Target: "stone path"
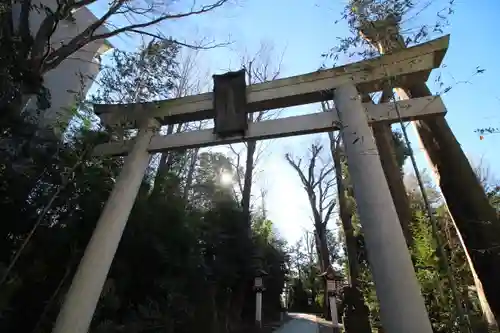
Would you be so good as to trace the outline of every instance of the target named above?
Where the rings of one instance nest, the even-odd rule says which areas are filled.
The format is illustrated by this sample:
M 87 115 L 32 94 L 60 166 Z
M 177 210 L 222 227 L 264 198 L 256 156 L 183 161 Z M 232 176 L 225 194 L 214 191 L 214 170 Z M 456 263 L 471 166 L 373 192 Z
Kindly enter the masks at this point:
M 321 328 L 327 327 L 328 323 L 322 319 L 310 314 L 294 313 L 289 313 L 288 315 L 293 318 L 272 333 L 321 333 L 326 331 Z M 330 329 L 331 331 L 331 323 L 329 323 Z

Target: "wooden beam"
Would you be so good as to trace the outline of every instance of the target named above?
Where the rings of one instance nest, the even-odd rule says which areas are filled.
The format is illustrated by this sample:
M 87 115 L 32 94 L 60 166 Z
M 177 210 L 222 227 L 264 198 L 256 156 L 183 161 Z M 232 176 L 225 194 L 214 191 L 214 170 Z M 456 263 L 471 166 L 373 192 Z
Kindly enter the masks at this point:
M 157 135 L 152 138 L 148 149 L 151 153 L 183 148 L 205 147 L 240 142 L 251 139 L 256 140 L 268 139 L 338 130 L 340 124 L 335 110 L 332 111 L 251 123 L 245 136 L 237 136 L 226 138 L 217 138 L 211 129 L 167 135 Z M 421 119 L 429 115 L 444 114 L 446 110 L 441 98 L 437 96 L 433 96 L 396 102 L 403 121 L 407 121 Z M 369 123 L 384 121 L 391 122 L 398 122 L 399 118 L 394 103 L 375 104 L 369 103 L 363 103 Z M 98 156 L 109 155 L 125 155 L 131 148 L 134 141 L 115 142 L 99 145 L 94 149 L 94 155 Z
M 324 101 L 332 98 L 331 90 L 347 82 L 353 82 L 361 93 L 379 91 L 391 80 L 391 86 L 401 86 L 409 82 L 426 81 L 432 69 L 440 65 L 449 44 L 449 36 L 445 36 L 429 42 L 376 58 L 326 70 L 320 70 L 310 73 L 247 86 L 247 112 L 254 112 Z M 94 111 L 106 123 L 110 125 L 120 124 L 129 128 L 134 127 L 135 120 L 146 117 L 159 119 L 163 124 L 183 122 L 214 118 L 212 93 L 205 93 L 186 97 L 155 102 L 128 104 L 94 104 Z

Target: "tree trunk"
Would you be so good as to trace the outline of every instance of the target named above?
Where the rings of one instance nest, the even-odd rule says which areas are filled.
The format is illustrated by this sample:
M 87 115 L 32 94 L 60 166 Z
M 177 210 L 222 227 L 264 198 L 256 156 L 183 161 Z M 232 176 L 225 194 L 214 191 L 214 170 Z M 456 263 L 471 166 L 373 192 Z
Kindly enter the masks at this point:
M 357 249 L 357 244 L 352 223 L 352 212 L 350 207 L 348 207 L 342 174 L 341 155 L 340 147 L 337 146 L 332 131 L 329 134 L 331 146 L 330 147 L 334 162 L 336 175 L 340 219 L 343 227 L 348 261 L 350 287 L 345 289 L 342 307 L 341 311 L 344 315 L 344 328 L 347 333 L 371 333 L 370 320 L 370 314 L 363 297 L 359 289 L 360 285 L 359 277 L 360 273 Z
M 252 239 L 251 218 L 250 205 L 252 181 L 253 177 L 254 159 L 254 155 L 256 147 L 256 141 L 249 141 L 247 144 L 247 153 L 245 167 L 245 171 L 242 198 L 242 207 L 244 223 L 250 239 Z M 245 276 L 239 280 L 241 282 L 233 294 L 233 299 L 231 306 L 232 320 L 235 322 L 241 321 L 241 316 L 246 297 L 246 285 Z M 259 253 L 253 253 L 253 255 L 256 260 L 256 266 L 260 266 L 261 254 Z M 252 120 L 250 117 L 250 123 Z M 261 267 L 254 267 L 259 268 Z
M 424 120 L 415 121 L 416 130 L 433 168 L 436 178 L 445 199 L 450 215 L 462 237 L 465 246 L 464 250 L 469 254 L 472 262 L 471 271 L 476 272 L 482 285 L 475 283 L 478 294 L 483 289 L 492 311 L 497 321 L 500 320 L 500 285 L 497 281 L 500 277 L 500 223 L 495 209 L 491 206 L 487 197 L 468 160 L 443 116 L 438 116 Z M 423 97 L 432 95 L 428 88 L 424 83 L 407 88 L 410 96 L 414 98 Z
M 247 154 L 245 166 L 244 184 L 243 188 L 242 199 L 242 207 L 244 219 L 246 224 L 249 229 L 251 225 L 250 210 L 251 190 L 253 178 L 254 160 L 254 156 L 256 148 L 256 141 L 252 140 L 247 143 Z
M 424 146 L 429 161 L 433 168 L 437 181 L 445 198 L 450 215 L 463 239 L 465 245 L 464 250 L 471 255 L 471 271 L 477 273 L 479 281 L 475 279 L 479 298 L 485 300 L 481 303 L 484 316 L 488 317 L 488 309 L 484 307 L 487 298 L 496 320 L 500 320 L 500 284 L 495 282 L 500 276 L 500 221 L 495 209 L 491 206 L 487 197 L 468 160 L 443 116 L 434 116 L 427 119 L 414 122 L 420 142 Z M 370 22 L 360 30 L 361 34 L 382 54 L 407 47 L 399 31 L 399 22 L 389 15 L 385 20 Z M 399 89 L 398 95 L 402 98 L 414 98 L 431 96 L 432 94 L 425 83 L 418 83 L 406 88 L 404 92 Z M 486 296 L 481 295 L 481 282 Z
M 209 294 L 211 306 L 211 318 L 210 333 L 218 333 L 220 332 L 219 323 L 219 317 L 217 303 L 216 299 L 217 293 L 217 288 L 215 282 L 212 282 L 208 288 L 209 290 Z
M 161 193 L 164 185 L 164 180 L 168 173 L 171 167 L 172 161 L 172 156 L 171 152 L 162 152 L 161 155 L 159 164 L 157 170 L 153 187 L 153 189 L 150 195 L 154 196 Z M 174 125 L 170 123 L 167 127 L 166 135 L 170 135 L 173 133 Z M 177 130 L 180 131 L 180 125 Z
M 326 222 L 328 221 L 322 222 L 320 221 L 319 223 L 315 223 L 316 232 L 317 236 L 317 241 L 319 242 L 318 246 L 320 254 L 320 261 L 321 265 L 322 273 L 326 271 L 330 265 L 329 251 L 326 236 Z M 323 282 L 324 286 L 323 291 L 324 291 L 323 304 L 323 314 L 325 319 L 331 319 L 331 314 L 329 310 L 329 299 L 328 295 L 327 282 L 325 278 Z
M 185 186 L 184 188 L 183 197 L 184 201 L 187 201 L 189 193 L 190 188 L 191 188 L 194 177 L 194 173 L 196 165 L 196 163 L 198 159 L 198 153 L 199 149 L 194 149 L 192 153 L 188 171 L 187 173 Z
M 357 248 L 357 242 L 354 233 L 354 229 L 352 223 L 352 213 L 347 205 L 345 191 L 342 174 L 341 157 L 341 152 L 339 147 L 335 147 L 335 140 L 333 137 L 333 133 L 330 133 L 331 149 L 334 162 L 337 182 L 337 188 L 339 208 L 339 213 L 344 233 L 349 271 L 349 281 L 352 287 L 359 287 L 359 268 Z
M 254 156 L 256 148 L 256 140 L 252 140 L 247 142 L 247 153 L 245 165 L 245 171 L 243 188 L 242 199 L 242 206 L 244 221 L 249 230 L 250 236 L 251 234 L 250 204 L 251 194 L 251 190 L 253 177 L 254 161 Z M 252 68 L 253 64 L 251 60 L 248 64 L 247 77 L 248 75 L 248 82 L 253 83 L 252 73 L 253 75 Z M 249 113 L 247 116 L 247 122 L 251 124 L 254 120 L 253 113 Z
M 51 296 L 47 301 L 43 311 L 33 329 L 31 333 L 38 333 L 45 322 L 46 322 L 49 312 L 53 306 L 59 295 L 64 285 L 70 276 L 70 274 L 73 270 L 74 263 L 73 262 L 76 256 L 74 255 L 70 259 L 62 278 L 54 291 Z
M 372 126 L 372 130 L 386 179 L 388 183 L 391 194 L 405 239 L 408 247 L 412 245 L 413 241 L 410 226 L 412 218 L 409 202 L 405 187 L 403 182 L 403 178 L 396 157 L 396 152 L 390 124 L 382 123 L 374 123 Z

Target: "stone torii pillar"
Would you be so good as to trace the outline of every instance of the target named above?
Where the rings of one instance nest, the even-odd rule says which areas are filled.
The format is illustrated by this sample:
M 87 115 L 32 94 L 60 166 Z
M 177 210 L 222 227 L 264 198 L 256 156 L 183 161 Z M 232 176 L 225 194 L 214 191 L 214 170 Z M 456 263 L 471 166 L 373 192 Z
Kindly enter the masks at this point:
M 151 119 L 145 119 L 138 121 L 140 129 L 134 140 L 131 151 L 125 160 L 124 165 L 101 215 L 73 279 L 72 283 L 56 321 L 53 333 L 87 333 L 101 293 L 128 219 L 150 160 L 149 146 L 154 133 L 160 126 L 157 120 Z M 229 134 L 243 132 L 247 129 L 246 113 L 245 72 L 239 71 L 214 76 L 214 107 L 217 111 L 215 133 L 219 136 L 225 136 Z
M 100 217 L 77 270 L 56 321 L 53 333 L 87 333 L 105 281 L 138 192 L 150 159 L 150 154 L 147 150 L 154 132 L 158 125 L 155 119 L 144 123 L 135 139 L 132 150 L 125 160 L 124 165 Z
M 431 325 L 405 240 L 377 150 L 358 91 L 354 85 L 348 83 L 336 89 L 334 93 L 334 100 L 342 125 L 341 132 L 344 144 L 353 188 L 367 249 L 368 259 L 375 284 L 377 296 L 380 304 L 380 314 L 384 328 L 387 333 L 432 333 Z
M 407 245 L 410 246 L 413 242 L 410 226 L 412 215 L 406 190 L 403 180 L 403 176 L 397 162 L 392 131 L 390 123 L 379 122 L 372 125 L 371 127 L 378 150 L 383 168 L 396 209 Z M 380 38 L 381 33 L 386 34 L 394 35 L 394 31 L 386 28 L 385 20 L 384 24 L 370 22 L 361 29 L 361 36 L 378 48 L 381 54 L 401 47 L 405 43 L 400 39 L 394 39 Z M 392 96 L 392 91 L 384 91 L 381 98 L 380 103 L 387 102 Z M 369 98 L 369 96 L 365 96 L 365 99 Z M 394 27 L 391 24 L 390 28 Z
M 500 251 L 499 247 L 500 231 L 500 221 L 495 209 L 491 206 L 483 188 L 478 179 L 466 156 L 443 115 L 414 121 L 417 135 L 426 152 L 427 158 L 432 167 L 437 182 L 444 196 L 449 212 L 462 236 L 473 264 L 471 268 L 476 272 L 480 281 L 476 281 L 476 287 L 485 291 L 488 302 L 480 291 L 479 296 L 485 317 L 490 325 L 496 326 L 493 314 L 498 322 L 500 318 L 500 285 L 497 280 L 500 275 Z M 360 29 L 361 35 L 383 54 L 407 48 L 399 30 L 399 18 L 390 14 L 386 19 L 373 22 L 364 22 Z M 416 82 L 396 91 L 401 99 L 433 96 L 425 82 Z

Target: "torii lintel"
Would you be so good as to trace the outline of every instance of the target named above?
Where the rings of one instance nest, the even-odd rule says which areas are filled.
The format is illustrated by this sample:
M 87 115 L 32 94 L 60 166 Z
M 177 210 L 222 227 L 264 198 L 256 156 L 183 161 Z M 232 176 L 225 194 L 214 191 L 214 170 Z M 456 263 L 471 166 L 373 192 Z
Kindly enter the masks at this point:
M 284 78 L 262 83 L 246 86 L 246 103 L 245 112 L 255 112 L 331 100 L 333 96 L 330 91 L 348 82 L 354 83 L 360 93 L 368 93 L 382 90 L 386 87 L 399 87 L 411 85 L 415 82 L 426 82 L 432 69 L 439 67 L 446 52 L 449 44 L 449 35 L 396 52 L 371 59 L 325 70 L 320 70 L 306 74 Z M 94 104 L 94 110 L 104 123 L 111 126 L 118 124 L 126 128 L 137 128 L 137 121 L 147 118 L 157 118 L 161 124 L 170 124 L 214 118 L 214 94 L 210 92 L 180 98 L 154 102 L 126 104 Z

